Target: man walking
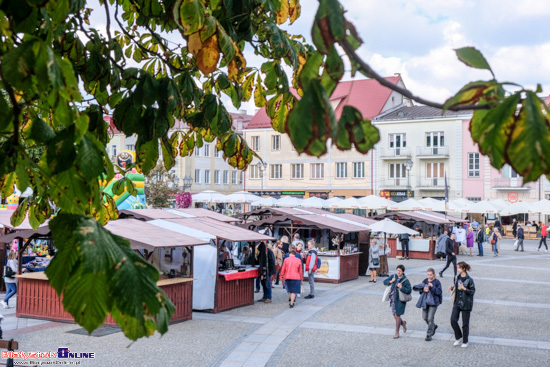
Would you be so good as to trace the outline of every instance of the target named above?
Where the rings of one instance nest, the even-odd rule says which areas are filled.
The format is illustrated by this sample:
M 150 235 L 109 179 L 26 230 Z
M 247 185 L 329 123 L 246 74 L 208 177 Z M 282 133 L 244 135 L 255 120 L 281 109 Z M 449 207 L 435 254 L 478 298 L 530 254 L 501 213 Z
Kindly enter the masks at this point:
M 263 242 L 258 246 L 259 250 L 258 259 L 259 267 L 259 271 L 261 278 L 261 283 L 263 290 L 263 297 L 257 301 L 267 303 L 271 303 L 272 301 L 271 276 L 275 274 L 275 258 L 273 252 Z
M 477 244 L 478 242 L 478 256 L 484 256 L 483 253 L 483 244 L 485 237 L 484 230 L 482 229 L 480 229 L 477 234 L 476 239 Z
M 399 239 L 401 244 L 402 250 L 402 258 L 409 259 L 409 235 L 406 233 L 404 233 L 399 235 Z
M 306 299 L 310 299 L 314 298 L 315 287 L 314 286 L 314 279 L 315 273 L 317 269 L 318 260 L 318 251 L 315 247 L 315 240 L 308 240 L 308 251 L 306 263 L 306 271 L 308 275 L 308 280 L 310 288 L 310 294 L 304 298 Z
M 524 252 L 524 243 L 523 245 L 524 237 L 524 230 L 521 225 L 518 224 L 517 235 L 517 248 L 514 250 Z M 521 251 L 520 249 L 521 246 Z
M 446 265 L 442 271 L 439 274 L 440 277 L 443 277 L 443 272 L 448 268 L 451 263 L 453 264 L 454 275 L 455 279 L 457 275 L 457 269 L 456 265 L 457 263 L 455 251 L 455 233 L 451 233 L 451 237 L 446 240 L 446 249 L 447 261 Z
M 293 237 L 293 240 L 291 244 L 295 245 L 298 249 L 298 244 L 301 244 L 303 249 L 303 247 L 305 247 L 303 240 L 300 239 L 300 237 L 299 233 L 295 233 Z
M 517 218 L 513 218 L 512 229 L 514 239 L 515 238 L 517 238 L 517 233 L 518 223 L 516 219 Z

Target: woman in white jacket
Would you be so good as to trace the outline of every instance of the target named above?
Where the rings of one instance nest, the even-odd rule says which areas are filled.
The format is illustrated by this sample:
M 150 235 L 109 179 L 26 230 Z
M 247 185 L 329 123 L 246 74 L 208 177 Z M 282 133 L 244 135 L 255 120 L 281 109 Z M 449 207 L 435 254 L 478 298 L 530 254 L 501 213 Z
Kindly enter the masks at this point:
M 7 277 L 3 277 L 6 284 L 7 291 L 4 299 L 0 302 L 5 309 L 10 308 L 9 303 L 10 298 L 17 293 L 17 279 L 14 277 Z M 17 254 L 15 250 L 10 250 L 7 262 L 5 266 L 10 268 L 15 273 L 17 273 L 18 267 L 17 258 Z

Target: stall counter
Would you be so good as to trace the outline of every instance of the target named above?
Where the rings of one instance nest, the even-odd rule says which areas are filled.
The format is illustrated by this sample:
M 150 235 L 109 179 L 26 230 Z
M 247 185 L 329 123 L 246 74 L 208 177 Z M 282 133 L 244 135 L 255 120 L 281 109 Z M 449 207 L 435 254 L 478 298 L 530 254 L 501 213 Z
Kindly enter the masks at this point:
M 69 313 L 64 310 L 61 298 L 57 296 L 56 291 L 49 285 L 47 276 L 43 271 L 17 275 L 18 281 L 18 291 L 16 316 L 21 317 L 41 319 L 63 322 L 74 322 L 73 318 Z M 176 310 L 172 316 L 171 323 L 181 322 L 192 318 L 192 304 L 191 300 L 192 294 L 193 278 L 173 278 L 160 280 L 156 283 L 167 295 L 175 306 Z M 116 325 L 116 323 L 109 314 L 103 324 L 110 325 Z
M 218 279 L 216 297 L 216 304 L 213 312 L 219 312 L 235 308 L 254 304 L 254 284 L 255 278 L 259 276 L 259 271 L 257 267 L 243 272 L 231 271 L 222 271 L 218 272 Z
M 430 239 L 410 238 L 409 243 L 409 258 L 418 259 L 425 259 L 432 260 L 436 259 L 435 248 L 436 243 L 434 239 Z M 389 257 L 401 257 L 402 253 L 402 249 L 401 244 L 399 240 L 395 238 L 387 238 L 387 244 L 391 250 Z
M 358 279 L 358 274 L 359 258 L 360 252 L 348 254 L 342 254 L 339 256 L 336 254 L 331 254 L 319 253 L 318 255 L 321 260 L 321 266 L 315 274 L 315 281 L 333 283 L 339 283 L 351 280 Z M 304 271 L 304 278 L 307 279 L 307 272 Z

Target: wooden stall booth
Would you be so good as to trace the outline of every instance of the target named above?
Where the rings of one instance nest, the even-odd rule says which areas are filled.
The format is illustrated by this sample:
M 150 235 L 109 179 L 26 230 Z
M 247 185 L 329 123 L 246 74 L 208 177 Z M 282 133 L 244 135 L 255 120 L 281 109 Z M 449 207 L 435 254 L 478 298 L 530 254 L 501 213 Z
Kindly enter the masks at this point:
M 263 208 L 241 215 L 246 220 L 256 219 L 242 224 L 242 227 L 251 229 L 255 228 L 268 229 L 273 236 L 279 239 L 285 234 L 291 239 L 295 233 L 299 233 L 306 244 L 309 239 L 314 239 L 319 251 L 318 255 L 321 260 L 321 266 L 316 273 L 315 280 L 321 282 L 340 283 L 358 278 L 359 272 L 360 247 L 368 244 L 368 235 L 359 235 L 363 232 L 370 232 L 366 225 L 376 222 L 374 220 L 349 214 L 334 214 L 323 210 L 312 208 Z M 361 243 L 366 240 L 366 244 Z
M 420 228 L 423 232 L 418 236 L 409 236 L 409 257 L 415 259 L 423 259 L 432 260 L 436 259 L 436 241 L 439 235 L 445 228 L 453 223 L 455 218 L 449 217 L 447 219 L 441 214 L 433 212 L 423 211 L 403 211 L 399 212 L 390 212 L 376 216 L 375 218 L 388 218 L 413 229 L 415 224 L 420 224 Z M 398 237 L 394 236 L 387 239 L 387 244 L 391 251 L 388 256 L 391 257 L 401 257 L 402 251 L 402 247 Z
M 274 238 L 230 224 L 240 220 L 232 218 L 204 209 L 149 209 L 145 210 L 122 210 L 123 215 L 133 216 L 148 220 L 148 223 L 201 239 L 210 242 L 210 246 L 202 246 L 195 249 L 194 259 L 195 279 L 193 291 L 193 310 L 210 311 L 216 313 L 235 308 L 254 304 L 254 279 L 259 276 L 258 267 L 248 266 L 236 266 L 232 269 L 219 269 L 219 247 L 223 244 L 228 245 L 235 242 L 247 242 L 253 250 L 258 242 L 275 240 Z
M 120 219 L 115 221 L 111 221 L 106 227 L 109 231 L 130 241 L 131 248 L 158 268 L 161 275 L 157 285 L 164 291 L 174 304 L 176 308 L 170 323 L 181 322 L 192 318 L 193 269 L 192 265 L 193 247 L 197 245 L 205 245 L 209 242 L 155 226 L 136 219 Z M 66 322 L 73 322 L 72 316 L 64 310 L 61 299 L 49 284 L 47 276 L 44 272 L 24 273 L 18 273 L 18 292 L 16 316 Z M 114 321 L 109 315 L 106 319 L 105 324 L 115 325 Z M 165 249 L 169 249 L 173 257 L 168 258 L 164 257 Z M 180 257 L 174 256 L 176 252 Z M 22 232 L 25 236 L 29 233 Z

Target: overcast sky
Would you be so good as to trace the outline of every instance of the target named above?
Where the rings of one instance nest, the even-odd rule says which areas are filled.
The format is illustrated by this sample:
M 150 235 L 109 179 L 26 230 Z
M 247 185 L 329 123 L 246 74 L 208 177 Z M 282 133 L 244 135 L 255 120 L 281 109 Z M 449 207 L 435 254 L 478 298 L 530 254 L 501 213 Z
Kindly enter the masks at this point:
M 480 49 L 491 65 L 498 80 L 515 82 L 533 89 L 539 82 L 543 87 L 543 96 L 550 95 L 550 42 L 549 31 L 550 1 L 542 0 L 341 0 L 349 20 L 355 25 L 364 41 L 359 51 L 360 55 L 380 73 L 385 76 L 401 73 L 406 86 L 418 95 L 441 102 L 456 92 L 462 86 L 470 81 L 491 78 L 488 72 L 473 70 L 457 60 L 453 49 L 468 46 L 473 46 Z M 302 16 L 291 26 L 285 26 L 291 34 L 302 34 L 311 42 L 310 30 L 318 4 L 318 0 L 301 0 Z M 248 46 L 245 55 L 250 66 L 260 66 L 261 59 L 253 55 Z M 102 11 L 94 12 L 98 19 L 97 27 L 104 29 Z M 251 101 L 244 108 L 253 113 L 254 105 Z M 97 6 L 90 6 L 98 11 Z

